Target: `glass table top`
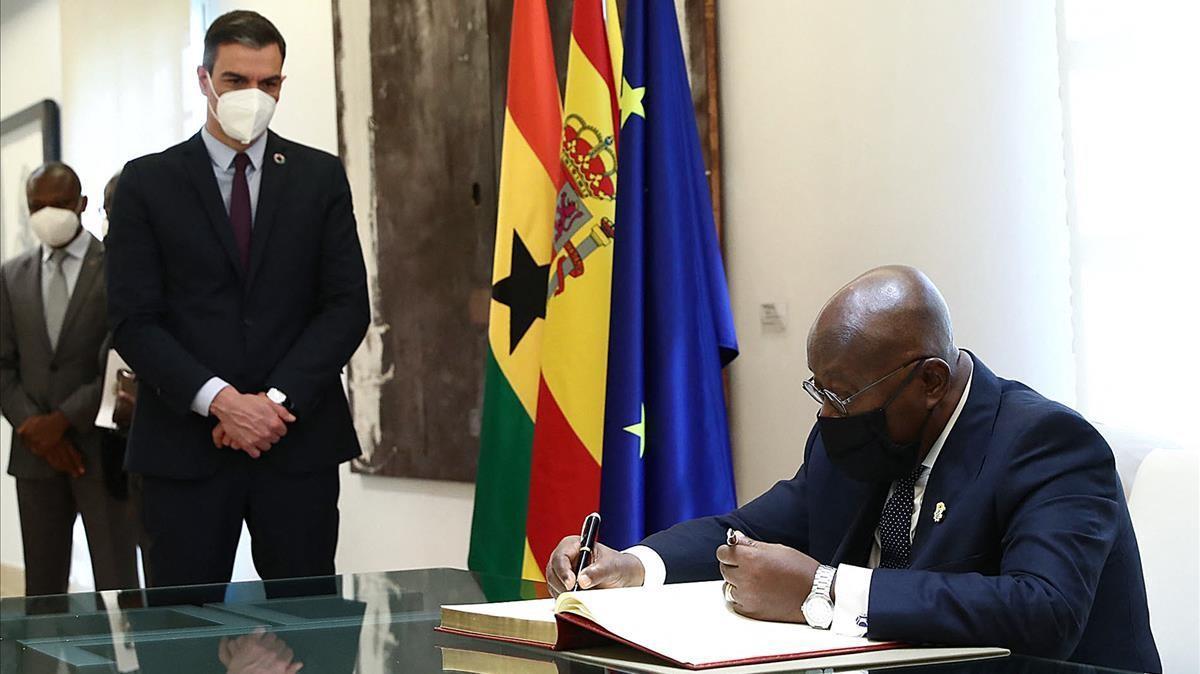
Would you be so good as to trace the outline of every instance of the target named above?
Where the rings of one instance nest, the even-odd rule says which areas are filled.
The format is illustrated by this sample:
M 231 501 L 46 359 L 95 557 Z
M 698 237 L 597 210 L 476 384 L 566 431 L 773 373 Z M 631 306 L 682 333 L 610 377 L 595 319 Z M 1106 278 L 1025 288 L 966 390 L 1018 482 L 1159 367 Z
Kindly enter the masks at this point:
M 305 674 L 382 674 L 396 672 L 522 672 L 568 673 L 635 672 L 639 669 L 609 669 L 580 661 L 576 655 L 436 633 L 441 605 L 513 600 L 548 596 L 545 585 L 451 569 L 426 569 L 305 579 L 233 583 L 219 585 L 0 599 L 0 674 L 91 673 L 295 672 L 301 666 Z M 1017 656 L 995 660 L 899 668 L 889 672 L 951 674 L 1076 674 L 1101 671 L 1095 668 Z

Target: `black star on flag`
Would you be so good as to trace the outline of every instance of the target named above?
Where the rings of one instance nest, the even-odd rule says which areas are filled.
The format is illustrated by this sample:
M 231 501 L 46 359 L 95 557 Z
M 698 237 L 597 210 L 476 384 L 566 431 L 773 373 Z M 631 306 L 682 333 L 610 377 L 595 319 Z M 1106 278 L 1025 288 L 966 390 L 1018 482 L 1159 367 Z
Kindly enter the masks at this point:
M 510 308 L 510 354 L 514 352 L 519 343 L 537 318 L 545 318 L 548 273 L 550 264 L 537 265 L 516 230 L 513 230 L 513 237 L 510 270 L 510 275 L 496 283 L 492 289 L 492 297 L 498 302 Z

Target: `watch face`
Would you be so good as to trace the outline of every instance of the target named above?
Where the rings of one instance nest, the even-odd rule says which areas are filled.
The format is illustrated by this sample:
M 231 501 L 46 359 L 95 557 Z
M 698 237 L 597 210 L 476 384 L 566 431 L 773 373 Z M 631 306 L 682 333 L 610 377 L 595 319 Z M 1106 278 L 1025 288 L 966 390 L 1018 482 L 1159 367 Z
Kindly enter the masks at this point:
M 280 391 L 276 389 L 271 389 L 267 395 L 268 399 L 277 404 L 282 404 L 286 401 L 286 396 Z
M 815 596 L 807 599 L 802 606 L 802 612 L 804 615 L 807 623 L 811 626 L 821 628 L 828 628 L 832 621 L 833 613 L 832 603 L 824 597 Z

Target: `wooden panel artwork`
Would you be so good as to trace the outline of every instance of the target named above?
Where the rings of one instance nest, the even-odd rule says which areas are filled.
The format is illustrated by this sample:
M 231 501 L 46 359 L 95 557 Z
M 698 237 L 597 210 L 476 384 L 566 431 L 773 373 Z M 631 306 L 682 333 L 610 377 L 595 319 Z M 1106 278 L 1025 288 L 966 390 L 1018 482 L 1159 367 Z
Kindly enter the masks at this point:
M 335 0 L 335 52 L 363 35 L 343 35 L 338 8 L 350 2 L 370 2 L 370 81 L 371 86 L 374 202 L 377 235 L 376 322 L 388 326 L 382 337 L 383 360 L 395 374 L 380 383 L 378 440 L 364 439 L 364 457 L 354 463 L 354 471 L 381 475 L 463 481 L 474 480 L 478 448 L 486 336 L 512 0 Z M 715 0 L 682 0 L 676 4 L 680 11 L 699 127 L 707 166 L 719 166 L 716 126 Z M 559 76 L 565 76 L 572 3 L 565 0 L 548 1 Z M 713 172 L 714 204 L 719 216 L 719 177 Z M 347 78 L 338 78 L 339 101 L 346 96 Z M 362 123 L 344 119 L 339 104 L 339 124 Z

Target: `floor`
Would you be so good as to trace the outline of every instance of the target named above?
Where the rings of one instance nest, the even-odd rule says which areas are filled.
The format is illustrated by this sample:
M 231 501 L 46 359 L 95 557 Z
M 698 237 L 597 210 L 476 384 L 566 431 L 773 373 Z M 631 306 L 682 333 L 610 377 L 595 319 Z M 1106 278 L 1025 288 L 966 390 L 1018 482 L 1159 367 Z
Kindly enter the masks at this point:
M 0 597 L 18 596 L 22 596 L 24 592 L 24 574 L 23 569 L 14 566 L 6 565 L 0 565 Z

